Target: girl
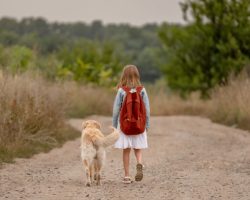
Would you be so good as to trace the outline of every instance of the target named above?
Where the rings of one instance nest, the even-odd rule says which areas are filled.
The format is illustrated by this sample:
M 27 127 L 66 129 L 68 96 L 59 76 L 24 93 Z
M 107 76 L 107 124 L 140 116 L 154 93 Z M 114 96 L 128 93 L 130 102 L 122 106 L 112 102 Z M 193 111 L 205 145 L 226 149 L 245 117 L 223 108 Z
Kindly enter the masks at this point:
M 123 149 L 123 162 L 125 175 L 123 179 L 123 183 L 131 183 L 132 181 L 129 172 L 129 164 L 131 147 L 134 151 L 137 162 L 136 168 L 137 172 L 135 176 L 135 181 L 141 181 L 143 177 L 143 173 L 142 172 L 143 168 L 142 161 L 142 149 L 148 148 L 147 137 L 147 131 L 149 127 L 149 122 L 150 110 L 148 97 L 145 88 L 142 89 L 140 94 L 141 94 L 146 110 L 146 128 L 143 133 L 136 135 L 127 135 L 122 132 L 120 128 L 120 124 L 119 120 L 120 116 L 120 111 L 123 101 L 125 97 L 126 93 L 122 88 L 122 87 L 126 86 L 132 89 L 129 91 L 132 92 L 134 91 L 132 90 L 138 86 L 142 86 L 140 80 L 140 76 L 137 67 L 133 65 L 128 65 L 124 67 L 118 87 L 119 88 L 114 102 L 113 111 L 113 126 L 117 128 L 120 132 L 120 136 L 115 144 L 115 148 Z

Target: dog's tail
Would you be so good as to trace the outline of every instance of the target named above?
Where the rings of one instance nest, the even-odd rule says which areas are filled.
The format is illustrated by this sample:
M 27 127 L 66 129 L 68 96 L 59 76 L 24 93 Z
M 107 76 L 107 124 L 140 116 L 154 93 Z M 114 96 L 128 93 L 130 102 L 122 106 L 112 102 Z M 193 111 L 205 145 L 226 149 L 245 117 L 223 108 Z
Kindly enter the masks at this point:
M 97 140 L 96 143 L 97 141 L 98 145 L 105 147 L 111 146 L 112 145 L 118 140 L 119 136 L 119 132 L 116 128 L 112 127 L 110 127 L 113 131 L 113 132 L 106 136 Z

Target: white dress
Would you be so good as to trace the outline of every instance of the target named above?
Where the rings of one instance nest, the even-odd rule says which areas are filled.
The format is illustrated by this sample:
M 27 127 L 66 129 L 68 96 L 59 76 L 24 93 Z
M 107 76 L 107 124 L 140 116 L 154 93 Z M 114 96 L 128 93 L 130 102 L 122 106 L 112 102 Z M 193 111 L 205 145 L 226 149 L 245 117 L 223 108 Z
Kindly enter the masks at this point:
M 116 142 L 114 146 L 116 148 L 123 149 L 130 148 L 139 149 L 143 149 L 148 148 L 147 138 L 147 134 L 146 129 L 143 133 L 136 135 L 127 135 L 122 132 L 118 123 L 118 129 L 120 133 L 119 139 Z

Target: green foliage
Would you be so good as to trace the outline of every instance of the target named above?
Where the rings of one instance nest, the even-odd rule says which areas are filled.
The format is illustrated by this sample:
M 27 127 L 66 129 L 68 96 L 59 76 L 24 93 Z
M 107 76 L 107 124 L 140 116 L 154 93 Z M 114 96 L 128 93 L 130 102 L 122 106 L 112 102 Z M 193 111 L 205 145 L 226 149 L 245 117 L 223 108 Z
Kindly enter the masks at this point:
M 165 49 L 168 57 L 168 63 L 163 67 L 169 86 L 180 91 L 185 94 L 195 90 L 200 90 L 206 97 L 208 90 L 218 84 L 226 84 L 228 79 L 229 74 L 233 73 L 238 74 L 249 61 L 250 49 L 250 21 L 249 16 L 250 4 L 250 0 L 243 0 L 239 1 L 233 0 L 221 0 L 217 1 L 211 0 L 187 0 L 181 4 L 185 20 L 190 23 L 184 27 L 176 26 L 163 25 L 159 33 L 161 39 L 165 45 Z
M 18 73 L 26 71 L 31 68 L 33 62 L 35 57 L 35 54 L 29 48 L 22 46 L 14 46 L 7 48 L 0 46 L 0 66 L 4 67 L 4 68 L 12 73 Z
M 159 69 L 156 67 L 159 60 L 152 56 L 157 53 L 151 51 L 159 49 L 161 45 L 158 39 L 157 32 L 158 26 L 155 24 L 148 24 L 142 27 L 134 27 L 126 24 L 114 25 L 116 24 L 103 25 L 101 21 L 94 21 L 90 24 L 86 24 L 81 22 L 75 23 L 48 23 L 44 18 L 25 18 L 19 21 L 11 18 L 2 18 L 0 21 L 0 44 L 7 48 L 17 45 L 27 47 L 36 53 L 37 57 L 35 63 L 35 67 L 45 71 L 45 75 L 51 78 L 56 78 L 58 67 L 63 62 L 63 68 L 59 70 L 63 77 L 73 76 L 75 80 L 82 80 L 81 75 L 85 76 L 84 81 L 87 81 L 86 74 L 93 74 L 98 73 L 102 77 L 112 76 L 117 73 L 113 66 L 116 62 L 120 69 L 120 63 L 126 64 L 130 63 L 138 65 L 141 69 L 143 81 L 153 81 L 160 76 Z M 79 47 L 83 40 L 91 42 L 97 57 L 94 61 L 90 61 L 84 56 L 80 56 L 82 53 L 73 53 L 70 51 L 89 51 L 88 45 Z M 142 57 L 141 55 L 145 48 L 150 50 L 152 53 L 148 54 L 147 62 L 141 61 L 146 57 L 144 52 Z M 68 59 L 66 54 L 62 57 L 58 56 L 62 51 L 69 52 L 71 58 Z M 47 58 L 51 63 L 46 69 L 45 64 Z M 105 47 L 103 46 L 108 40 L 111 47 Z M 107 56 L 106 61 L 102 59 L 105 53 Z M 65 63 L 70 64 L 70 66 L 64 66 Z M 74 69 L 67 70 L 72 67 L 73 63 Z M 113 61 L 109 64 L 107 60 Z M 145 62 L 147 65 L 140 65 Z M 118 55 L 120 51 L 122 56 Z M 85 72 L 79 72 L 81 69 Z M 89 79 L 92 82 L 93 77 Z M 81 50 L 73 50 L 77 48 Z M 108 58 L 110 54 L 112 58 Z M 54 66 L 50 65 L 54 62 Z M 96 70 L 93 68 L 100 68 Z M 76 75 L 79 71 L 78 77 Z M 104 69 L 99 69 L 104 67 Z
M 17 43 L 18 41 L 18 35 L 15 33 L 9 31 L 1 30 L 0 33 L 0 43 L 7 46 L 8 45 L 13 45 Z
M 72 48 L 71 49 L 67 48 L 62 49 L 58 54 L 58 59 L 62 61 L 62 64 L 59 69 L 58 74 L 61 77 L 73 79 L 77 81 L 82 81 L 86 83 L 94 83 L 94 84 L 107 86 L 112 85 L 117 82 L 118 74 L 121 71 L 122 67 L 125 63 L 126 58 L 117 50 L 115 46 L 107 42 L 102 45 L 94 43 L 90 41 L 81 41 Z
M 151 80 L 151 82 L 155 81 L 156 80 L 161 76 L 160 71 L 159 65 L 164 62 L 161 58 L 160 51 L 161 53 L 161 49 L 159 48 L 157 48 L 147 47 L 143 49 L 143 51 L 138 54 L 138 57 L 135 63 L 138 66 L 140 73 L 144 80 Z

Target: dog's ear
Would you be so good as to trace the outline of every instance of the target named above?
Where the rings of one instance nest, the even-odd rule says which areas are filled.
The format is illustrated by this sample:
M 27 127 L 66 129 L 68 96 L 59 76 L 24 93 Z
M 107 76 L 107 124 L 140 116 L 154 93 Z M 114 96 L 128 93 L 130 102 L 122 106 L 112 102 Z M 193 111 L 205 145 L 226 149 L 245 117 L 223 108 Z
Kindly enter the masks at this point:
M 95 121 L 95 124 L 96 128 L 101 129 L 101 126 L 99 122 Z
M 82 130 L 86 128 L 88 124 L 88 123 L 89 122 L 85 121 L 83 122 L 82 123 Z

